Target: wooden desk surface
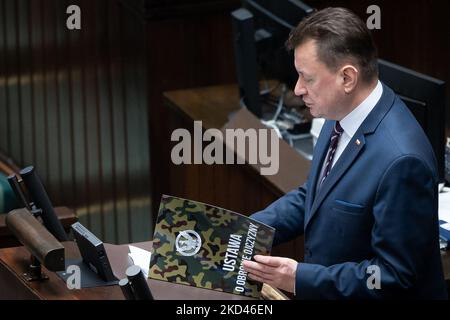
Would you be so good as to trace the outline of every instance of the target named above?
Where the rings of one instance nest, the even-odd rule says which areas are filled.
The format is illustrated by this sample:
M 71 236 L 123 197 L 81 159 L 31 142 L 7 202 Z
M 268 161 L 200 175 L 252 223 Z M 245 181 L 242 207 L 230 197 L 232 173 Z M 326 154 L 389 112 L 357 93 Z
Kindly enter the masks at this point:
M 237 86 L 233 84 L 207 87 L 166 92 L 164 94 L 166 104 L 172 108 L 175 112 L 191 122 L 196 121 L 202 121 L 202 125 L 204 129 L 216 128 L 223 131 L 227 129 L 267 129 L 260 120 L 247 110 L 239 106 L 239 96 Z M 279 139 L 279 171 L 274 175 L 268 175 L 261 178 L 260 169 L 262 165 L 256 164 L 249 164 L 249 165 L 262 183 L 266 183 L 274 192 L 280 196 L 298 187 L 306 180 L 310 167 L 310 161 L 301 155 L 284 140 Z M 243 156 L 248 164 L 248 154 Z
M 26 282 L 21 275 L 26 271 L 30 256 L 27 250 L 22 247 L 0 249 L 0 281 L 2 289 L 0 293 L 0 299 L 28 299 L 51 300 L 123 300 L 124 296 L 118 286 L 110 286 L 91 288 L 86 288 L 79 290 L 69 290 L 65 282 L 54 273 L 43 268 L 44 272 L 49 276 L 49 280 L 41 282 Z M 253 299 L 216 291 L 175 284 L 157 280 L 147 279 L 150 288 L 155 300 L 253 300 Z M 118 245 L 104 244 L 113 270 L 117 278 L 121 279 L 125 277 L 125 270 L 132 264 L 128 257 L 128 245 Z M 72 259 L 81 257 L 75 242 L 63 242 L 66 249 L 66 259 Z M 265 288 L 266 296 L 279 299 L 285 297 L 279 291 Z M 151 242 L 143 242 L 132 245 L 151 251 Z
M 80 290 L 69 290 L 65 282 L 54 273 L 42 268 L 44 273 L 49 276 L 49 280 L 41 282 L 28 282 L 21 276 L 27 269 L 29 263 L 30 255 L 25 247 L 17 247 L 13 248 L 5 248 L 0 250 L 0 281 L 4 287 L 9 289 L 0 291 L 0 299 L 31 299 L 48 300 L 99 299 L 103 300 L 118 299 L 124 299 L 119 287 L 106 287 L 88 288 Z M 74 242 L 63 242 L 66 249 L 66 259 L 80 258 L 79 252 Z
M 169 104 L 173 109 L 190 121 L 202 121 L 204 129 L 217 128 L 222 128 L 228 121 L 230 115 L 240 109 L 239 102 L 239 95 L 237 85 L 221 85 L 219 86 L 213 86 L 164 92 L 165 102 Z

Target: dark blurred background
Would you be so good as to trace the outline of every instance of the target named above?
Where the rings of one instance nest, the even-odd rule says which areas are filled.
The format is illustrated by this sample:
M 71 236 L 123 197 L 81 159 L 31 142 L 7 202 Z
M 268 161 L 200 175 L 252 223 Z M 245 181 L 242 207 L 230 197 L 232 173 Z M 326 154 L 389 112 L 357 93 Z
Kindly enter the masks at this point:
M 236 82 L 230 12 L 241 6 L 238 0 L 44 0 L 0 0 L 0 149 L 22 167 L 33 164 L 43 181 L 54 205 L 64 205 L 75 209 L 81 221 L 105 242 L 124 243 L 148 240 L 153 236 L 153 226 L 161 194 L 169 192 L 176 181 L 168 179 L 166 175 L 170 160 L 170 139 L 167 107 L 163 103 L 163 91 Z M 332 1 L 311 0 L 303 1 L 312 7 L 342 6 L 352 9 L 365 21 L 368 16 L 365 9 L 374 3 L 381 8 L 381 30 L 372 31 L 382 58 L 450 83 L 450 1 L 426 0 L 380 1 L 352 0 Z M 202 190 L 185 190 L 191 197 L 243 213 L 251 210 L 242 193 L 228 190 L 225 198 L 205 199 Z M 66 29 L 66 8 L 73 3 L 81 8 L 82 30 Z M 450 84 L 446 95 L 450 98 Z

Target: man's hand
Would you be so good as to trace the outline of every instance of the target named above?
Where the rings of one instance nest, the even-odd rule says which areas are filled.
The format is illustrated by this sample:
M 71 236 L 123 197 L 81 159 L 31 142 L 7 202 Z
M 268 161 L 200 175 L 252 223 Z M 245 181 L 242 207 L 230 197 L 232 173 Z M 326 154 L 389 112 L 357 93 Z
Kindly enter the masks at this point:
M 294 293 L 297 264 L 298 265 L 297 261 L 287 258 L 256 255 L 253 261 L 243 260 L 244 269 L 248 272 L 249 277 L 254 280 L 265 283 L 273 287 L 285 290 Z

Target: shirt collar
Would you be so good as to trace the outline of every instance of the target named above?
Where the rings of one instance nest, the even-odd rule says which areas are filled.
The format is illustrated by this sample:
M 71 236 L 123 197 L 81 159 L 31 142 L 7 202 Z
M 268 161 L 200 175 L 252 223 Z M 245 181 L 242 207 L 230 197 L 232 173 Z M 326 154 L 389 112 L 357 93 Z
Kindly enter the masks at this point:
M 352 138 L 355 133 L 362 123 L 372 110 L 378 102 L 381 97 L 383 92 L 383 88 L 381 83 L 378 79 L 377 85 L 365 100 L 339 122 L 345 133 Z

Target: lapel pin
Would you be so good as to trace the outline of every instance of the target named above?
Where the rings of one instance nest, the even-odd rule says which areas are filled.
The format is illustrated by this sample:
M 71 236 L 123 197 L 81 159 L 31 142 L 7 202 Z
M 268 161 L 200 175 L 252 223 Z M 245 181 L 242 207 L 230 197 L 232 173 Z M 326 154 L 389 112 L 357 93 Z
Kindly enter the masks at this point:
M 361 143 L 359 139 L 356 139 L 356 144 L 359 146 Z

